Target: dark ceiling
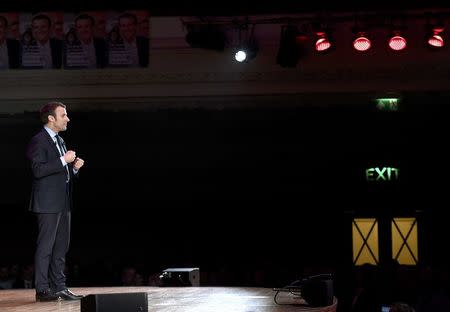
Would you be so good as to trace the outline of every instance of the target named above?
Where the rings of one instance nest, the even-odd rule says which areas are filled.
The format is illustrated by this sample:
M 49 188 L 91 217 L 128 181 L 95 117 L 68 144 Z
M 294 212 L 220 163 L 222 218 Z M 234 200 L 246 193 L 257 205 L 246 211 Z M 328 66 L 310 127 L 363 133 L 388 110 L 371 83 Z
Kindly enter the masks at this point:
M 205 15 L 228 15 L 251 14 L 276 14 L 341 11 L 355 11 L 378 10 L 382 11 L 416 9 L 429 9 L 450 8 L 450 0 L 410 0 L 405 5 L 405 0 L 401 1 L 375 0 L 366 1 L 362 0 L 351 0 L 343 1 L 323 0 L 319 1 L 313 0 L 306 1 L 296 0 L 215 0 L 208 1 L 204 0 L 171 0 L 167 1 L 155 0 L 151 1 L 141 0 L 128 0 L 124 1 L 116 0 L 43 0 L 39 1 L 23 0 L 2 1 L 1 11 L 32 11 L 55 10 L 71 11 L 76 10 L 113 10 L 136 9 L 148 9 L 152 16 L 167 16 L 190 15 L 196 16 Z

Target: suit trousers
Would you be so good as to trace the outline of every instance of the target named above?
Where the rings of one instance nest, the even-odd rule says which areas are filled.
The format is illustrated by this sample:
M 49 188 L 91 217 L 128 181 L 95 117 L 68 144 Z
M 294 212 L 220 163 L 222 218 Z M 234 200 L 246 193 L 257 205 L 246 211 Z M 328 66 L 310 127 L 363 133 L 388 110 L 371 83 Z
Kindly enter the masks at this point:
M 38 234 L 35 258 L 35 281 L 36 291 L 40 292 L 50 288 L 56 291 L 62 290 L 66 288 L 66 277 L 64 272 L 65 268 L 65 260 L 66 254 L 69 248 L 70 236 L 70 232 L 71 214 L 70 210 L 66 209 L 58 213 L 36 213 L 38 224 Z

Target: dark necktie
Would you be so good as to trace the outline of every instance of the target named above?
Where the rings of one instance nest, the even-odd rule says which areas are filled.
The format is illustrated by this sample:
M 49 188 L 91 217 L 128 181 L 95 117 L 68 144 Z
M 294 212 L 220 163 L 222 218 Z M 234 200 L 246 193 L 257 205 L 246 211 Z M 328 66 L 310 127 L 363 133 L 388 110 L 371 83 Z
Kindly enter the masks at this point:
M 63 144 L 61 137 L 59 135 L 55 135 L 56 141 L 58 145 L 60 153 L 60 156 L 65 156 L 63 155 L 67 152 L 66 151 Z M 67 181 L 65 182 L 68 182 L 70 178 L 69 170 L 68 165 L 65 166 L 67 173 Z
M 63 148 L 62 140 L 60 136 L 59 135 L 55 135 L 56 141 L 58 145 L 60 153 L 60 156 L 64 156 L 65 152 Z

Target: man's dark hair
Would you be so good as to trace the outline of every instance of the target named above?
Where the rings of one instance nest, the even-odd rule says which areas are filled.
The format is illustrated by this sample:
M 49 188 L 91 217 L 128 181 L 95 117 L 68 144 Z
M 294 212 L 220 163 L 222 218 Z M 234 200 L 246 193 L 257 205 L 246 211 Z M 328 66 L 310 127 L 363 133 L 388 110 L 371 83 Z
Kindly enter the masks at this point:
M 40 113 L 40 118 L 43 123 L 46 124 L 48 123 L 48 116 L 50 116 L 50 115 L 56 118 L 56 116 L 55 111 L 57 107 L 61 107 L 66 108 L 66 107 L 63 103 L 54 101 L 46 104 L 41 108 Z
M 136 25 L 138 23 L 137 16 L 134 14 L 127 12 L 126 12 L 122 14 L 118 17 L 119 23 L 121 19 L 124 18 L 132 19 Z
M 51 27 L 52 23 L 52 22 L 49 16 L 48 16 L 44 14 L 39 14 L 35 15 L 32 19 L 32 23 L 33 22 L 36 20 L 46 20 L 48 22 L 48 26 Z
M 80 20 L 87 20 L 91 21 L 91 25 L 94 26 L 95 24 L 95 20 L 91 15 L 84 13 L 79 15 L 75 18 L 74 22 L 75 24 Z

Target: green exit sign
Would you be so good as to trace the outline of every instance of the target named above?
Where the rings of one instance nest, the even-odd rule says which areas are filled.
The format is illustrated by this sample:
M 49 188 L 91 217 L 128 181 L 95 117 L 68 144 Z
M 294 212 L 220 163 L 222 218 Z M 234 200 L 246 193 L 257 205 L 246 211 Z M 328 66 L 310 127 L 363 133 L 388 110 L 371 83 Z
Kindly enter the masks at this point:
M 395 181 L 399 179 L 399 169 L 394 167 L 373 167 L 375 168 L 370 168 L 366 169 L 366 180 L 369 181 Z
M 377 109 L 384 111 L 397 111 L 399 106 L 399 98 L 380 98 L 376 99 L 377 107 Z

